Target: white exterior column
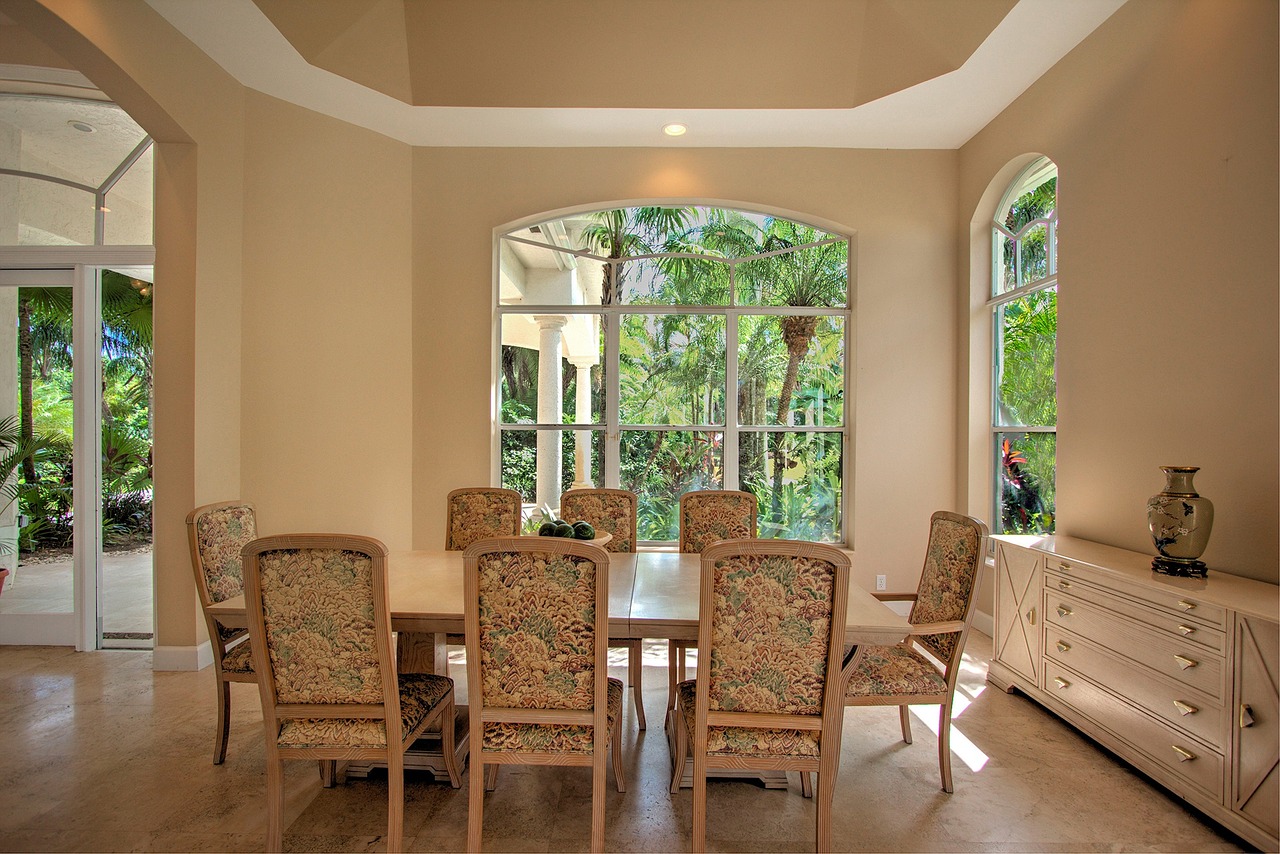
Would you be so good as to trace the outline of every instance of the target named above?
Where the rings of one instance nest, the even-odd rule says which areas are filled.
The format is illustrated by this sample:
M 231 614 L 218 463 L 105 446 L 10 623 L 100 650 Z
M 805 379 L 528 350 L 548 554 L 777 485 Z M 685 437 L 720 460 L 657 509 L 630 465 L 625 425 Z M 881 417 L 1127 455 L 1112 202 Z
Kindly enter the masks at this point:
M 568 318 L 561 316 L 536 316 L 539 329 L 538 394 L 537 422 L 558 424 L 563 422 L 563 403 L 562 399 L 563 377 L 561 359 L 563 330 Z M 538 506 L 558 507 L 561 490 L 562 450 L 562 430 L 539 430 L 537 438 L 536 499 Z
M 591 384 L 590 369 L 596 362 L 580 359 L 570 359 L 576 370 L 576 391 L 574 424 L 587 424 L 591 422 Z M 591 466 L 591 431 L 578 429 L 575 433 L 575 478 L 572 484 L 573 489 L 593 488 Z

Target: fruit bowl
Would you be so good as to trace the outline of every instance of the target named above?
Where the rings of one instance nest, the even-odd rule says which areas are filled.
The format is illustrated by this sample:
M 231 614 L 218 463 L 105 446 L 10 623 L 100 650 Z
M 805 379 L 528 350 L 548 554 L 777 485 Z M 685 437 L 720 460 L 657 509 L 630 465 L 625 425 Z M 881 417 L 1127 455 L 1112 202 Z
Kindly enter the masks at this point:
M 562 538 L 551 536 L 530 535 L 539 539 L 546 539 L 550 540 L 563 539 L 573 542 L 586 543 L 602 547 L 613 539 L 613 535 L 609 533 L 600 533 L 593 539 Z

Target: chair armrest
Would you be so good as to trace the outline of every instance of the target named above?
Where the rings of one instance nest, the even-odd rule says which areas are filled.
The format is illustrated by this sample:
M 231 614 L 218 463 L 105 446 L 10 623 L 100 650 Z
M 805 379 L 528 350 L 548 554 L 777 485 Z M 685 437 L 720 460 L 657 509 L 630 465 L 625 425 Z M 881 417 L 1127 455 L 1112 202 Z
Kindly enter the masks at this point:
M 940 634 L 962 632 L 966 626 L 965 621 L 946 621 L 944 622 L 913 624 L 910 631 L 909 636 L 916 636 Z
M 913 592 L 907 593 L 890 593 L 874 592 L 872 595 L 878 600 L 883 602 L 894 601 L 915 601 L 918 597 L 917 593 Z

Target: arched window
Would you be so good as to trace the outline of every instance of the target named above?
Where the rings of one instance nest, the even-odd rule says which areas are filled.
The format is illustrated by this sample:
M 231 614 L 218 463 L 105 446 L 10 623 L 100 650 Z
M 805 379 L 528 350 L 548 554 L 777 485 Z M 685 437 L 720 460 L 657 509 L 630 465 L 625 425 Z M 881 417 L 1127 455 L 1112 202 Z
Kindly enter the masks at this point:
M 993 314 L 993 349 L 992 432 L 994 448 L 994 530 L 1010 533 L 1050 533 L 1054 532 L 1056 453 L 1057 215 L 1057 166 L 1051 161 L 1042 157 L 1028 166 L 1013 182 L 996 211 L 992 225 L 993 257 L 991 296 L 988 305 Z
M 655 543 L 677 539 L 679 494 L 695 489 L 744 489 L 758 496 L 760 536 L 843 541 L 848 324 L 849 238 L 808 225 L 763 214 L 706 207 L 634 207 L 573 215 L 512 231 L 500 237 L 498 314 L 500 318 L 500 465 L 502 485 L 519 490 L 531 506 L 556 508 L 563 489 L 586 486 L 627 488 L 639 495 L 639 539 Z

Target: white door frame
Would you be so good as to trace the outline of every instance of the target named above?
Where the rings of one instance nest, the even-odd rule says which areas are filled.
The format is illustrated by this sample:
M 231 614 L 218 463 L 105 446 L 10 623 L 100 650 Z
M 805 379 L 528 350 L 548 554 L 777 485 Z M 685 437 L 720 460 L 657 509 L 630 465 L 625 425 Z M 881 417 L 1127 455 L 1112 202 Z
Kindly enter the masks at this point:
M 31 621 L 44 619 L 54 638 L 36 638 L 43 642 L 74 646 L 79 651 L 97 650 L 101 644 L 101 384 L 101 308 L 99 268 L 123 266 L 154 266 L 155 250 L 150 246 L 0 247 L 0 285 L 7 279 L 16 282 L 11 270 L 26 278 L 39 271 L 70 273 L 73 296 L 73 508 L 73 623 L 68 625 L 57 616 L 32 615 L 21 629 L 35 629 Z M 0 632 L 0 642 L 5 642 L 5 632 Z

